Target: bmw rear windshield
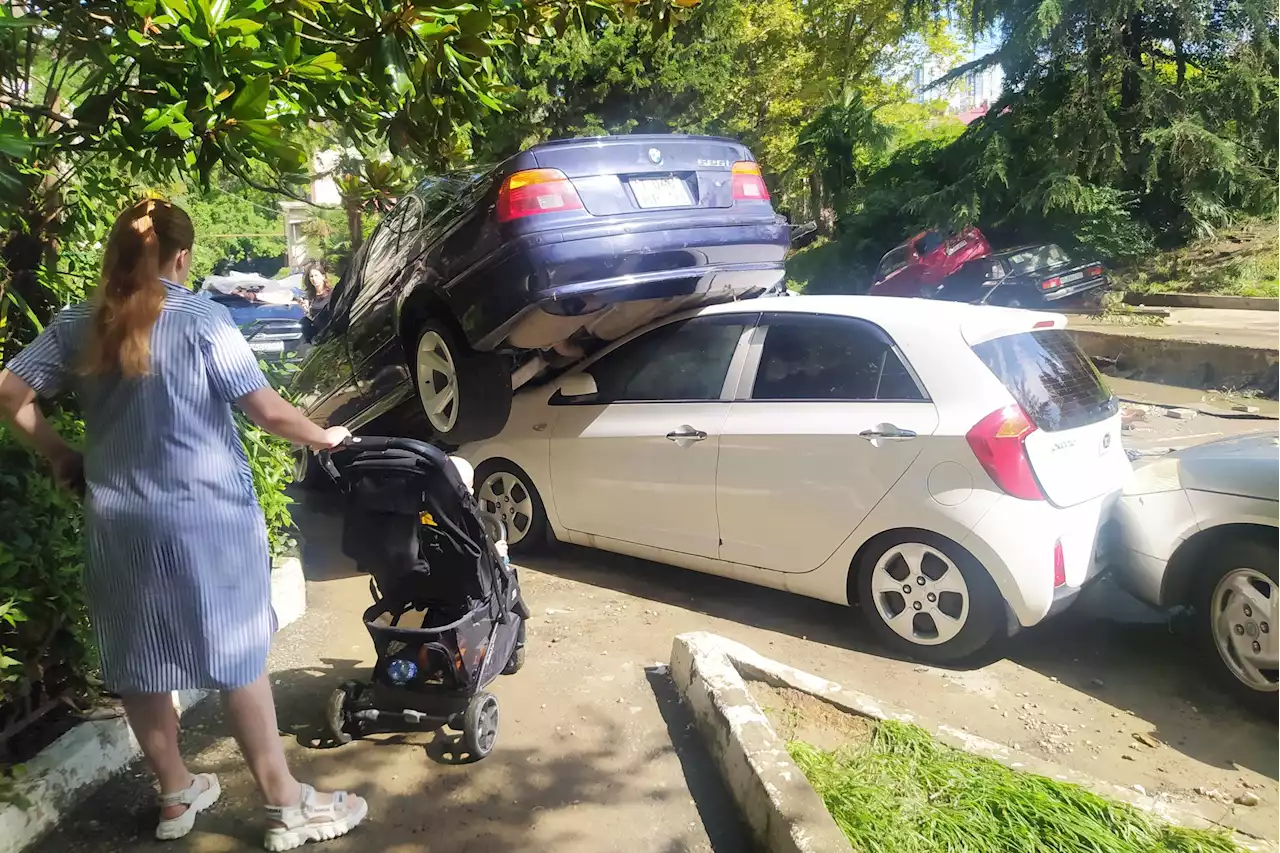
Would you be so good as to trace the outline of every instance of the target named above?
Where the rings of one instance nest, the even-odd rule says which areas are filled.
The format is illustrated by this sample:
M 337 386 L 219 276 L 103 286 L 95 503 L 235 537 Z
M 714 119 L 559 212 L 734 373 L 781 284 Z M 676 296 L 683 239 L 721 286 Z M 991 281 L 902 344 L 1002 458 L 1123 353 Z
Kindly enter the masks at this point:
M 974 346 L 973 351 L 1001 381 L 1037 427 L 1049 432 L 1072 429 L 1105 420 L 1116 414 L 1119 406 L 1102 376 L 1086 355 L 1078 348 L 1064 329 L 1045 329 L 996 338 Z

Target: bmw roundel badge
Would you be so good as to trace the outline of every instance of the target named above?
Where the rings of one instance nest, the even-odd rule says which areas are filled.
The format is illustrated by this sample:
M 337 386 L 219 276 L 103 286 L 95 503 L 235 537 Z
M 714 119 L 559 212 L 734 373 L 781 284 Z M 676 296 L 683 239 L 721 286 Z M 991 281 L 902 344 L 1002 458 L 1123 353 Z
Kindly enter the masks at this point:
M 652 164 L 657 165 L 661 163 L 663 156 L 661 151 L 656 148 L 650 148 L 648 151 L 648 158 Z

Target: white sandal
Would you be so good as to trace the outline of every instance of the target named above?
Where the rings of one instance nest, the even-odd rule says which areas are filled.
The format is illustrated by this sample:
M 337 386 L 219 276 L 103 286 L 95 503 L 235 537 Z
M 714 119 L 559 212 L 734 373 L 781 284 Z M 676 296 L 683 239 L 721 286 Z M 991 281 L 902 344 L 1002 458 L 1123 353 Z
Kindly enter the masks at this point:
M 158 803 L 161 809 L 182 805 L 186 807 L 185 811 L 176 817 L 160 820 L 156 828 L 155 837 L 159 840 L 174 840 L 185 836 L 191 831 L 197 814 L 213 806 L 220 797 L 220 787 L 217 777 L 213 774 L 196 774 L 192 783 L 186 790 L 158 796 Z M 202 781 L 207 783 L 207 787 L 201 788 Z
M 265 849 L 274 853 L 295 849 L 310 841 L 327 841 L 343 836 L 362 821 L 367 813 L 367 804 L 363 799 L 353 798 L 346 792 L 334 792 L 330 804 L 320 804 L 315 801 L 316 790 L 311 786 L 303 783 L 300 806 L 266 806 L 268 820 L 282 825 L 267 830 L 264 842 Z

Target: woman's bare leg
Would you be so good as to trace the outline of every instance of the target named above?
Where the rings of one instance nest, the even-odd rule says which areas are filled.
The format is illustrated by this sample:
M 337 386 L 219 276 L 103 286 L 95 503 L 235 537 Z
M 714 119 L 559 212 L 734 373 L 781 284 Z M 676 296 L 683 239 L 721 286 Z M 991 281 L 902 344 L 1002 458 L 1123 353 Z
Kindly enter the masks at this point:
M 301 797 L 301 788 L 288 767 L 279 733 L 274 703 L 269 682 L 265 673 L 250 684 L 224 693 L 224 700 L 231 719 L 234 734 L 254 778 L 268 804 L 282 806 L 298 805 Z
M 147 693 L 122 696 L 128 722 L 140 744 L 148 765 L 158 780 L 162 794 L 176 793 L 189 787 L 194 779 L 180 755 L 178 739 L 179 721 L 170 693 Z M 179 805 L 162 809 L 162 818 L 169 819 L 179 816 L 187 807 Z

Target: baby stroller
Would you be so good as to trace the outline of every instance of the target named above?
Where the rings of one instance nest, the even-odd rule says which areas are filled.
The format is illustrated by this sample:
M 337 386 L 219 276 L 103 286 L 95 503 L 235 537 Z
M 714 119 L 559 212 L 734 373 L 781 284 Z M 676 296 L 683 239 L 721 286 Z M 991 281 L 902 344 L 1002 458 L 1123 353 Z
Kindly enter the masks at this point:
M 500 674 L 513 674 L 523 665 L 526 610 L 516 576 L 505 560 L 505 531 L 499 519 L 481 511 L 454 463 L 441 450 L 419 441 L 400 438 L 352 437 L 342 449 L 321 455 L 320 461 L 345 494 L 343 551 L 371 576 L 373 603 L 362 616 L 378 654 L 370 683 L 348 682 L 332 694 L 328 708 L 329 728 L 339 744 L 378 730 L 387 719 L 436 728 L 445 725 L 461 731 L 466 752 L 473 761 L 489 755 L 496 741 L 499 718 L 497 698 L 483 689 Z

